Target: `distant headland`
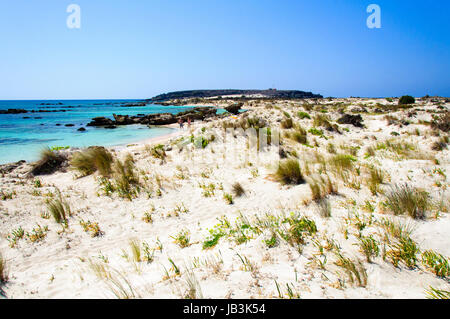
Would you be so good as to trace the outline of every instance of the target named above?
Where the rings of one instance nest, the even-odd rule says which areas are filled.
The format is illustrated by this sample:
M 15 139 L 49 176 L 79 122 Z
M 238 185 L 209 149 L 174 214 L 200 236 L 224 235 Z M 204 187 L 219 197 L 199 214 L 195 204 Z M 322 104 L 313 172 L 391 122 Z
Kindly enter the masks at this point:
M 148 100 L 152 102 L 160 102 L 177 99 L 198 98 L 204 98 L 232 96 L 237 96 L 245 98 L 255 98 L 253 97 L 267 98 L 300 99 L 309 98 L 323 98 L 323 95 L 297 90 L 279 90 L 275 89 L 257 90 L 228 89 L 220 89 L 218 90 L 196 90 L 178 91 L 160 94 Z

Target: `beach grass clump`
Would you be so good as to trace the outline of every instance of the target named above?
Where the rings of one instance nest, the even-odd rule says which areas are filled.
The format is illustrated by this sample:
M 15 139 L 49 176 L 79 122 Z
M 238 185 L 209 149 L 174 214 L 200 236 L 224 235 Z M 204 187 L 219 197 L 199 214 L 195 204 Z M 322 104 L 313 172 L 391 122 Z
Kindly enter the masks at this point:
M 232 205 L 234 203 L 232 195 L 228 193 L 224 193 L 223 196 L 224 199 L 228 205 Z
M 372 236 L 364 237 L 366 236 L 363 236 L 359 237 L 359 247 L 360 251 L 364 254 L 368 263 L 372 263 L 372 258 L 379 256 L 380 250 L 377 242 Z
M 331 206 L 330 202 L 327 198 L 323 198 L 319 200 L 318 200 L 317 204 L 318 206 L 318 210 L 321 217 L 327 218 L 331 217 Z
M 386 178 L 385 172 L 381 169 L 374 167 L 370 167 L 369 170 L 369 177 L 367 180 L 367 185 L 372 194 L 372 195 L 376 196 L 380 191 L 380 185 L 384 183 Z
M 203 240 L 202 248 L 205 249 L 209 249 L 215 247 L 218 243 L 220 239 L 221 238 L 226 235 L 226 233 L 219 229 L 215 228 L 210 230 L 210 234 L 208 238 L 204 241 Z
M 101 231 L 99 226 L 98 223 L 89 221 L 80 220 L 80 224 L 85 232 L 89 233 L 91 236 L 92 237 L 97 237 L 101 235 L 102 235 L 102 231 Z
M 152 147 L 147 147 L 147 151 L 151 154 L 149 155 L 153 156 L 153 157 L 164 161 L 166 159 L 167 155 L 164 149 L 164 145 L 162 144 L 157 144 L 159 145 L 155 145 Z
M 349 280 L 352 284 L 356 283 L 360 287 L 366 287 L 368 277 L 366 269 L 361 261 L 359 260 L 354 261 L 351 259 L 342 255 L 340 252 L 336 252 L 336 257 L 337 259 L 334 264 L 342 268 L 343 268 Z
M 315 128 L 311 128 L 311 129 L 307 131 L 313 135 L 321 137 L 325 137 L 323 131 L 320 129 Z
M 426 250 L 428 251 L 423 252 L 421 258 L 422 256 L 422 264 L 424 265 L 439 277 L 445 278 L 449 277 L 450 273 L 450 267 L 449 258 L 446 257 L 431 250 Z
M 282 223 L 288 223 L 289 227 L 285 229 L 280 228 L 279 233 L 282 238 L 292 246 L 300 246 L 306 243 L 306 239 L 308 236 L 312 236 L 317 233 L 317 228 L 316 223 L 312 220 L 304 216 L 297 215 L 291 214 L 291 216 L 285 219 Z
M 426 289 L 427 299 L 442 299 L 446 300 L 450 299 L 450 291 L 435 289 L 437 288 L 430 287 L 427 291 Z
M 78 152 L 74 154 L 70 163 L 72 168 L 77 170 L 84 176 L 90 175 L 97 171 L 98 171 L 101 176 L 106 177 L 110 176 L 112 170 L 113 156 L 108 150 L 103 147 L 91 147 L 86 150 L 81 152 Z
M 383 218 L 378 222 L 381 227 L 382 228 L 383 228 L 386 233 L 386 235 L 389 235 L 399 240 L 403 238 L 409 238 L 412 233 L 414 229 L 413 225 L 412 224 L 407 222 L 405 223 L 400 222 L 395 220 L 391 218 Z M 389 238 L 385 236 L 387 242 L 391 242 Z
M 434 118 L 432 122 L 431 123 L 431 127 L 435 129 L 438 129 L 444 132 L 449 133 L 450 131 L 450 111 L 446 111 L 438 117 Z
M 245 194 L 245 191 L 243 187 L 239 182 L 235 182 L 232 186 L 232 192 L 236 197 L 240 197 Z
M 181 230 L 177 235 L 173 236 L 170 237 L 174 239 L 174 243 L 176 243 L 180 248 L 184 248 L 190 246 L 190 234 L 188 230 Z
M 445 149 L 447 149 L 449 142 L 450 139 L 449 136 L 441 136 L 439 139 L 432 144 L 431 149 L 437 151 L 442 151 Z
M 49 230 L 48 226 L 45 226 L 43 227 L 38 224 L 37 225 L 35 228 L 33 228 L 31 232 L 27 232 L 26 235 L 29 240 L 33 243 L 42 241 L 47 235 L 47 234 Z
M 299 125 L 295 125 L 294 130 L 290 131 L 286 133 L 286 136 L 296 142 L 302 144 L 307 144 L 307 131 Z
M 301 119 L 311 119 L 311 117 L 308 113 L 301 111 L 300 110 L 297 114 L 297 118 L 298 117 Z
M 409 216 L 414 219 L 426 219 L 426 212 L 432 205 L 429 194 L 426 192 L 410 186 L 407 184 L 402 185 L 396 185 L 386 196 L 386 200 L 385 205 L 396 215 L 402 215 L 406 213 Z
M 280 162 L 277 170 L 275 174 L 277 180 L 283 184 L 287 184 L 296 185 L 301 184 L 305 182 L 300 167 L 299 161 L 295 159 L 288 159 L 280 161 Z
M 68 221 L 68 217 L 71 216 L 71 209 L 69 203 L 62 197 L 61 193 L 58 189 L 56 197 L 49 201 L 48 201 L 46 205 L 48 210 L 53 217 L 57 223 L 67 225 Z
M 293 121 L 291 117 L 287 117 L 280 122 L 281 128 L 286 129 L 291 129 L 293 126 Z
M 135 166 L 133 157 L 129 153 L 123 161 L 118 159 L 114 161 L 112 168 L 113 172 L 112 176 L 114 181 L 114 188 L 118 193 L 120 197 L 125 198 L 130 200 L 138 194 L 139 190 L 139 179 L 135 171 Z
M 318 177 L 320 178 L 311 178 L 308 182 L 309 185 L 311 190 L 312 196 L 312 200 L 318 202 L 319 202 L 324 198 L 329 195 L 338 193 L 337 186 L 333 183 L 329 177 L 328 175 L 326 180 L 325 178 L 324 180 L 323 176 Z
M 386 254 L 390 259 L 392 264 L 396 267 L 398 267 L 401 260 L 409 269 L 415 268 L 417 260 L 417 255 L 420 251 L 418 245 L 408 236 L 404 236 L 406 237 L 401 237 L 398 241 L 388 246 L 390 247 Z
M 37 162 L 33 164 L 33 169 L 32 167 L 31 173 L 36 176 L 39 175 L 44 175 L 51 174 L 60 169 L 67 160 L 67 157 L 56 151 L 52 151 L 51 149 L 47 147 L 42 150 L 40 154 L 40 158 Z
M 335 171 L 339 172 L 348 171 L 352 170 L 354 167 L 354 162 L 358 161 L 357 160 L 353 155 L 343 154 L 337 154 L 333 156 L 332 156 L 330 160 L 329 161 L 330 166 L 335 169 Z

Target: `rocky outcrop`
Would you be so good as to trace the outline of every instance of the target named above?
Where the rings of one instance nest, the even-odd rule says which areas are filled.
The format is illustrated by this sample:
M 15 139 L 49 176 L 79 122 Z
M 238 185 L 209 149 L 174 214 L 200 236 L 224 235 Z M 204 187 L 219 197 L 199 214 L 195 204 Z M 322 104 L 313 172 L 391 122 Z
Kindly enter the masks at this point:
M 215 116 L 217 112 L 217 108 L 205 107 L 197 107 L 190 110 L 182 112 L 175 115 L 170 113 L 146 114 L 148 115 L 141 114 L 138 116 L 121 115 L 113 114 L 114 120 L 103 117 L 99 117 L 93 118 L 91 122 L 86 125 L 88 126 L 95 126 L 109 128 L 115 128 L 115 126 L 136 124 L 151 125 L 163 125 L 177 123 L 179 119 L 181 119 L 186 122 L 189 117 L 192 120 L 203 120 Z
M 169 100 L 177 99 L 196 98 L 204 98 L 222 96 L 231 96 L 229 95 L 241 96 L 258 95 L 267 98 L 297 99 L 312 98 L 322 98 L 323 96 L 319 94 L 314 94 L 310 92 L 301 91 L 297 90 L 278 90 L 274 89 L 262 90 L 245 90 L 225 89 L 223 90 L 197 90 L 183 91 L 171 92 L 153 97 L 153 98 L 148 101 L 155 102 L 163 102 Z
M 239 110 L 242 108 L 243 104 L 244 103 L 238 103 L 231 105 L 227 107 L 225 107 L 225 110 L 228 112 L 236 115 L 239 114 Z
M 86 125 L 88 126 L 109 126 L 114 124 L 114 121 L 108 118 L 104 117 L 94 117 L 91 122 Z
M 5 110 L 0 110 L 0 114 L 14 114 L 33 113 L 47 113 L 62 112 L 66 112 L 69 111 L 64 109 L 50 110 L 44 110 L 42 109 L 38 110 L 34 110 L 16 109 L 9 109 Z
M 0 110 L 0 114 L 15 114 L 28 113 L 28 111 L 24 109 L 8 109 L 6 110 Z

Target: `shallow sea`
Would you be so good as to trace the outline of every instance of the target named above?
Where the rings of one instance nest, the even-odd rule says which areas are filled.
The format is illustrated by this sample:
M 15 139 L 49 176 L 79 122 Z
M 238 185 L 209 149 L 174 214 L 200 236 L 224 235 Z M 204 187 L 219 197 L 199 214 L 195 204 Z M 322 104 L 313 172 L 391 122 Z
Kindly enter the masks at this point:
M 0 110 L 10 109 L 41 110 L 65 110 L 65 112 L 42 112 L 15 114 L 0 114 L 0 164 L 22 160 L 33 161 L 39 158 L 40 151 L 46 147 L 84 147 L 96 145 L 103 146 L 110 146 L 126 144 L 171 133 L 172 129 L 163 127 L 154 127 L 150 128 L 144 125 L 135 125 L 119 126 L 115 129 L 108 129 L 85 126 L 93 117 L 103 116 L 113 119 L 113 113 L 123 115 L 132 115 L 156 113 L 177 113 L 192 108 L 192 106 L 165 106 L 150 104 L 143 106 L 123 106 L 129 103 L 144 102 L 140 100 L 34 100 L 16 101 L 0 101 Z M 81 132 L 76 130 L 83 126 L 87 131 Z M 66 127 L 65 124 L 73 124 L 73 127 Z

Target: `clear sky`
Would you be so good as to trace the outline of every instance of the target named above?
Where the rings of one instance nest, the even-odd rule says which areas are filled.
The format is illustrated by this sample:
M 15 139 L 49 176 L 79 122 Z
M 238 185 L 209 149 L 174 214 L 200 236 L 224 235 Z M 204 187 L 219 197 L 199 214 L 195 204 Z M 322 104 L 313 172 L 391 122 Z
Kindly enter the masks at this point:
M 59 0 L 0 0 L 0 99 L 60 99 L 147 98 L 169 91 L 195 89 L 264 89 L 270 87 L 310 91 L 327 96 L 397 96 L 408 94 L 416 96 L 431 95 L 450 96 L 450 0 L 421 1 L 415 0 L 284 0 L 275 1 L 257 0 Z M 381 29 L 370 29 L 366 27 L 367 7 L 371 2 L 381 6 Z M 66 24 L 68 4 L 79 4 L 81 11 L 81 29 L 69 29 Z

